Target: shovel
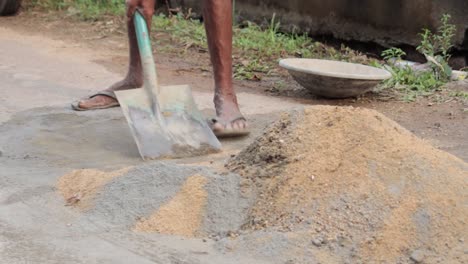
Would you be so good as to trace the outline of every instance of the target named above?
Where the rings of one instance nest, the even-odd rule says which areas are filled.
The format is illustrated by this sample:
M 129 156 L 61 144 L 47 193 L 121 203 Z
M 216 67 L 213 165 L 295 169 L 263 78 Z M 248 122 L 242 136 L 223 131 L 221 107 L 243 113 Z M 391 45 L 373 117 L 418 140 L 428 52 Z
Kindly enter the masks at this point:
M 138 148 L 140 154 L 143 159 L 174 158 L 188 157 L 212 153 L 220 151 L 221 145 L 195 104 L 190 86 L 186 85 L 166 86 L 159 86 L 157 78 L 148 29 L 143 15 L 138 10 L 134 16 L 134 21 L 143 70 L 144 80 L 143 88 L 119 91 L 115 92 Z

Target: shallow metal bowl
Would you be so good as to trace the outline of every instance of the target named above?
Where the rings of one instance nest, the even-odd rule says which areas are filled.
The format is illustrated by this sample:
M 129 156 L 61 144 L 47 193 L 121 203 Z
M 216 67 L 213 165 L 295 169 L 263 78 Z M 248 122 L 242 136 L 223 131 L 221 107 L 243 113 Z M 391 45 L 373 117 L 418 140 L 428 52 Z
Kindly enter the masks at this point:
M 292 77 L 305 88 L 315 95 L 328 98 L 344 98 L 357 96 L 371 90 L 379 83 L 391 77 L 391 73 L 383 69 L 359 64 L 336 61 L 313 59 L 299 59 L 294 58 L 290 59 L 284 59 L 279 62 L 280 66 L 288 70 Z

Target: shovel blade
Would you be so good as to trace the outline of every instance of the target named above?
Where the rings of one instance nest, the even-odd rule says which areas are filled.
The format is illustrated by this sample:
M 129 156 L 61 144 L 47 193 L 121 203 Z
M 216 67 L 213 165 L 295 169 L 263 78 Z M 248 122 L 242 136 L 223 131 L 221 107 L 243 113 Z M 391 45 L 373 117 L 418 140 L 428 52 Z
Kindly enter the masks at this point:
M 193 99 L 190 87 L 186 85 L 180 85 L 176 86 L 164 86 L 160 88 L 158 99 L 161 111 L 161 115 L 155 115 L 152 109 L 150 98 L 148 98 L 147 92 L 142 88 L 115 92 L 136 143 L 141 156 L 144 159 L 179 158 L 189 157 L 219 152 L 221 149 L 221 145 L 201 114 L 198 109 Z

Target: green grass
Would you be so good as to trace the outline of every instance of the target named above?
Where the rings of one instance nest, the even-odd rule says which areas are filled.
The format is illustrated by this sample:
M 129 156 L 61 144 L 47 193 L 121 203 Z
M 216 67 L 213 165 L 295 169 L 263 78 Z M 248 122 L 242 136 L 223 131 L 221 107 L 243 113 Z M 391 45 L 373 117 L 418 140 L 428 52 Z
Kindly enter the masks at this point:
M 429 68 L 427 71 L 417 72 L 408 66 L 403 68 L 393 66 L 387 69 L 392 72 L 392 78 L 386 81 L 384 85 L 391 88 L 395 88 L 403 92 L 405 100 L 414 101 L 419 96 L 425 96 L 430 95 L 439 90 L 445 84 L 450 81 L 452 70 L 448 63 L 450 56 L 449 52 L 453 45 L 453 40 L 456 30 L 456 26 L 449 23 L 451 16 L 446 14 L 441 17 L 441 25 L 435 33 L 425 28 L 420 34 L 421 42 L 417 49 L 428 58 Z M 381 53 L 386 61 L 391 59 L 400 60 L 406 55 L 400 48 L 391 48 Z
M 32 7 L 41 8 L 45 10 L 57 10 L 66 11 L 71 14 L 85 20 L 98 20 L 106 15 L 123 15 L 125 10 L 125 1 L 121 0 L 30 0 L 26 0 L 24 4 L 28 7 Z
M 280 31 L 280 24 L 274 14 L 266 28 L 250 22 L 233 25 L 233 58 L 234 78 L 244 80 L 260 80 L 267 76 L 274 76 L 279 74 L 278 59 L 290 57 L 329 59 L 367 64 L 376 67 L 383 67 L 382 62 L 368 57 L 343 45 L 337 49 L 315 41 L 305 34 L 285 34 Z M 415 73 L 410 67 L 404 68 L 391 67 L 392 78 L 381 85 L 381 89 L 394 89 L 403 94 L 403 100 L 414 101 L 420 96 L 431 95 L 449 80 L 451 70 L 448 66 L 449 52 L 452 46 L 452 39 L 456 28 L 449 23 L 450 15 L 444 15 L 441 19 L 441 26 L 433 33 L 425 28 L 420 35 L 422 40 L 418 50 L 434 59 L 431 71 Z M 190 52 L 207 51 L 207 41 L 204 26 L 197 20 L 187 19 L 181 15 L 168 17 L 161 14 L 155 16 L 153 20 L 153 41 L 159 52 L 166 52 L 181 56 L 190 56 Z M 65 12 L 69 17 L 87 21 L 101 21 L 117 18 L 124 22 L 125 0 L 24 0 L 23 5 L 27 8 L 36 8 L 44 11 L 53 10 Z M 403 51 L 397 48 L 393 48 L 386 51 L 381 55 L 387 60 L 393 58 L 401 59 L 405 55 Z M 270 90 L 277 91 L 284 89 L 284 81 L 280 80 Z M 450 95 L 468 101 L 466 92 L 457 92 Z M 125 23 L 117 23 L 117 27 L 121 27 Z M 462 70 L 468 71 L 468 67 Z
M 233 30 L 234 68 L 234 75 L 236 79 L 259 80 L 266 76 L 270 76 L 275 74 L 278 66 L 278 59 L 288 57 L 315 58 L 324 58 L 336 60 L 359 62 L 372 62 L 368 58 L 344 46 L 339 50 L 324 45 L 316 41 L 304 34 L 286 34 L 279 32 L 279 24 L 273 15 L 269 27 L 263 28 L 253 23 L 249 22 L 242 26 L 234 26 Z M 169 33 L 172 39 L 177 43 L 186 51 L 190 48 L 207 49 L 205 30 L 202 24 L 196 20 L 188 20 L 180 16 L 174 16 L 170 18 L 163 15 L 159 15 L 154 18 L 153 24 L 157 31 Z
M 453 92 L 451 95 L 454 97 L 456 97 L 468 102 L 468 92 L 463 91 L 459 91 L 457 92 Z
M 174 16 L 170 18 L 162 14 L 153 17 L 153 25 L 154 31 L 159 32 L 164 32 L 169 34 L 171 38 L 186 49 L 186 50 L 191 47 L 197 47 L 207 49 L 207 44 L 205 31 L 203 25 L 198 21 L 185 19 L 180 16 Z
M 402 92 L 404 101 L 414 101 L 420 96 L 427 96 L 432 94 L 440 88 L 445 82 L 437 78 L 437 77 L 432 71 L 428 71 L 416 73 L 409 67 L 401 68 L 393 67 L 388 69 L 392 74 L 392 78 L 384 82 L 384 87 L 395 89 Z
M 266 76 L 272 76 L 278 74 L 278 60 L 285 57 L 319 58 L 364 63 L 376 63 L 366 57 L 344 46 L 339 49 L 335 49 L 324 45 L 303 34 L 284 34 L 279 31 L 280 25 L 274 14 L 268 27 L 264 28 L 248 21 L 242 25 L 234 25 L 233 30 L 234 34 L 233 39 L 234 75 L 235 79 L 254 80 L 260 80 Z M 182 55 L 192 49 L 207 50 L 207 43 L 204 25 L 197 20 L 186 19 L 182 15 L 169 17 L 161 14 L 154 17 L 153 22 L 153 41 L 158 44 L 159 51 L 171 52 Z M 113 16 L 123 16 L 125 8 L 124 0 L 30 0 L 27 6 L 41 8 L 47 10 L 60 10 L 66 12 L 73 17 L 85 20 L 99 20 Z M 157 33 L 167 33 L 166 39 L 154 38 Z

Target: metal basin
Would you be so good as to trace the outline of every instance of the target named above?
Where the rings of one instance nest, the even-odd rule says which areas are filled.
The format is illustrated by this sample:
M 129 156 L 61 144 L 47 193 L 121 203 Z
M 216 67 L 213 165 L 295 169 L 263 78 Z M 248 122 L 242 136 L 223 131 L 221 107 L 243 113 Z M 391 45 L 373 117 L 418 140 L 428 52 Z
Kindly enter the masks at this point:
M 279 62 L 280 66 L 288 70 L 292 77 L 305 88 L 315 95 L 328 98 L 344 98 L 358 96 L 373 89 L 379 83 L 391 77 L 391 73 L 383 69 L 359 64 L 336 61 L 313 59 L 299 59 L 294 58 L 290 59 L 284 59 Z

